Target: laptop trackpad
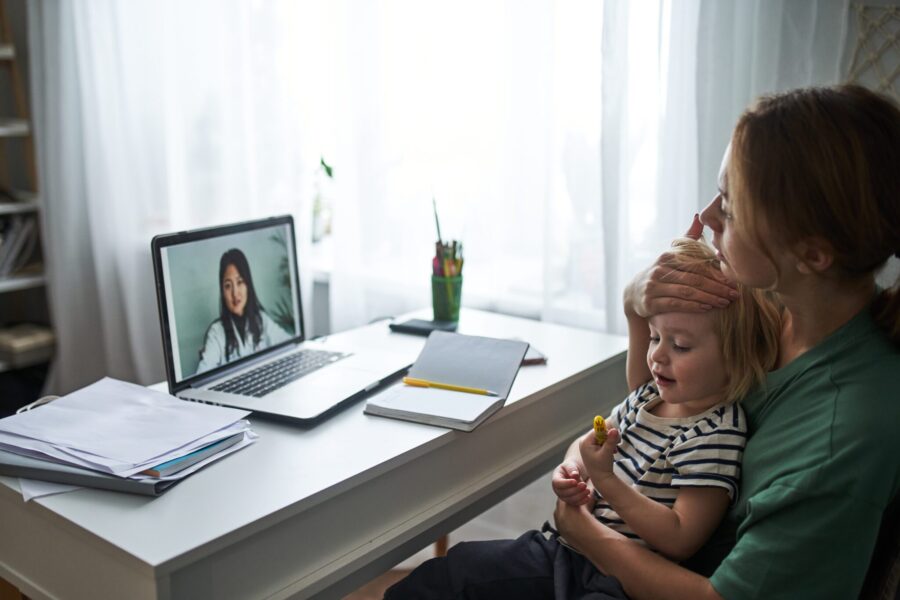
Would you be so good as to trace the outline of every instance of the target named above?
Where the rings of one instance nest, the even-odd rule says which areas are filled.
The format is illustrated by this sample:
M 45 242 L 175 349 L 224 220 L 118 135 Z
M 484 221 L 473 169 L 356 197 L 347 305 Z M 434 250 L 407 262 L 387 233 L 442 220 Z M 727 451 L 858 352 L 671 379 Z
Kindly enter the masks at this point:
M 342 399 L 351 397 L 379 381 L 371 372 L 348 368 L 342 368 L 336 364 L 327 368 L 311 373 L 290 385 L 275 391 L 259 399 L 258 410 L 269 412 L 292 414 L 301 413 L 300 418 L 311 418 L 333 406 Z

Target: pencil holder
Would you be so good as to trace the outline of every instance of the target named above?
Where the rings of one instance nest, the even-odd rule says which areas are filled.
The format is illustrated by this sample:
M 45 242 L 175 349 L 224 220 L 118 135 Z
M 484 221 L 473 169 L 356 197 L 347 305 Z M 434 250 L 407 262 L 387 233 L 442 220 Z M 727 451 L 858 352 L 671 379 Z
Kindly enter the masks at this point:
M 436 276 L 432 276 L 432 285 L 433 319 L 436 321 L 448 321 L 455 322 L 459 320 L 459 314 L 461 298 L 462 280 L 462 275 L 448 277 Z

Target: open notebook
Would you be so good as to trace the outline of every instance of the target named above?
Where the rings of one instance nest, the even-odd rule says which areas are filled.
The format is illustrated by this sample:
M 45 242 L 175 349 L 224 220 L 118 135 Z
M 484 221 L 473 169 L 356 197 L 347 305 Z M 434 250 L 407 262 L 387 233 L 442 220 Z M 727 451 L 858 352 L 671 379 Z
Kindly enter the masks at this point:
M 528 347 L 527 342 L 434 331 L 430 334 L 422 351 L 410 370 L 408 378 L 441 384 L 488 391 L 492 394 L 479 394 L 445 389 L 399 384 L 368 400 L 365 413 L 468 431 L 473 429 L 502 407 L 510 391 Z

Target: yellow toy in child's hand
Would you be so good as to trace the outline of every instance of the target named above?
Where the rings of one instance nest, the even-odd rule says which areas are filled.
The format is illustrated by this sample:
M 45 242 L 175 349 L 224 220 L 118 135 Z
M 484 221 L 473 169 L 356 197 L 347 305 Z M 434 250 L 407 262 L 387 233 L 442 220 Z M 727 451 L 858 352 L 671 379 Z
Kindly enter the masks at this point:
M 605 422 L 603 417 L 598 415 L 594 417 L 593 425 L 595 436 L 596 442 L 602 445 L 606 441 L 607 437 L 607 431 Z

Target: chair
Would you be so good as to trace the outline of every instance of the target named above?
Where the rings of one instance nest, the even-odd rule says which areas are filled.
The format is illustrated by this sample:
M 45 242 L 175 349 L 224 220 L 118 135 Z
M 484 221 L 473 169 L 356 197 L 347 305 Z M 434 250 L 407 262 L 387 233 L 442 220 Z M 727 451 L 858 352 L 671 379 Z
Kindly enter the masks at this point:
M 897 600 L 900 596 L 898 588 L 900 581 L 900 495 L 892 501 L 885 511 L 871 562 L 859 597 L 863 600 Z

